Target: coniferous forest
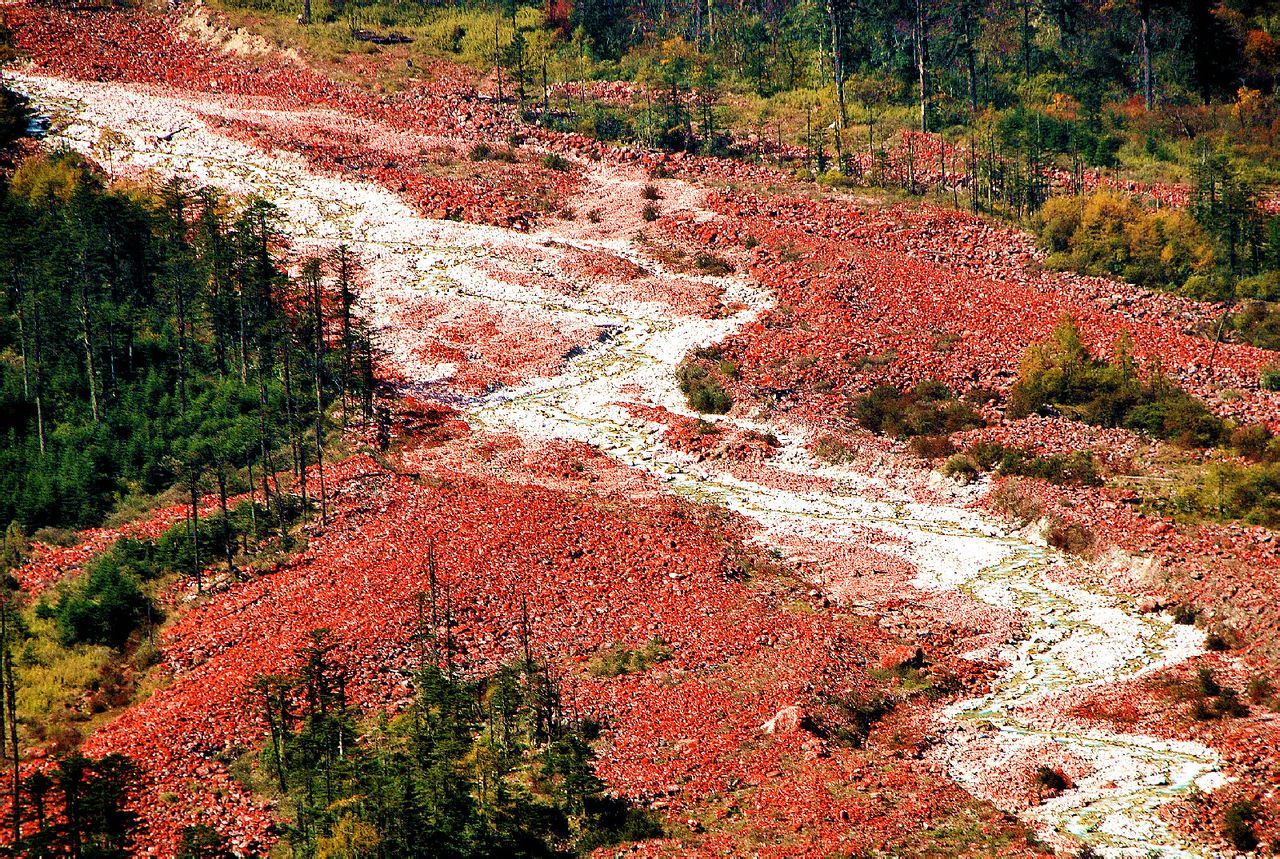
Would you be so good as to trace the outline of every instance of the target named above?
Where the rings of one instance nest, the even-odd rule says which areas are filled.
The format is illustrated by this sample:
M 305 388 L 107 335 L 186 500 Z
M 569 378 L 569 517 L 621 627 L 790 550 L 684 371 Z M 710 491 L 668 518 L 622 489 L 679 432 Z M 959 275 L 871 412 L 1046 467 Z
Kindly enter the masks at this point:
M 299 472 L 322 459 L 328 405 L 340 399 L 350 414 L 369 412 L 370 356 L 368 341 L 352 319 L 351 260 L 306 260 L 292 280 L 284 273 L 283 237 L 270 203 L 252 201 L 234 210 L 214 193 L 173 182 L 159 188 L 104 186 L 103 177 L 77 156 L 65 153 L 27 161 L 0 194 L 0 248 L 5 284 L 2 385 L 5 443 L 0 453 L 0 518 L 18 523 L 29 533 L 44 527 L 81 528 L 96 525 L 120 503 L 185 485 L 193 496 L 217 489 L 225 501 L 229 482 L 254 467 L 262 479 L 285 466 Z M 339 274 L 341 300 L 334 305 L 320 287 L 331 263 Z

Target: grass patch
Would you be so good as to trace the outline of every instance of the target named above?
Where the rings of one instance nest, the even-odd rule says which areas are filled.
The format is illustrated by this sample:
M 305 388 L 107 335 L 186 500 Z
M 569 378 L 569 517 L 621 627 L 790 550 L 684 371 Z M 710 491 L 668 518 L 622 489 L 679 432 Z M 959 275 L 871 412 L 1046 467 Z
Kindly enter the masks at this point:
M 1155 368 L 1142 380 L 1126 337 L 1117 342 L 1115 358 L 1110 362 L 1094 357 L 1085 346 L 1073 319 L 1063 318 L 1049 341 L 1030 347 L 1023 359 L 1017 381 L 1010 393 L 1006 416 L 1016 419 L 1040 412 L 1060 413 L 1096 426 L 1123 427 L 1186 447 L 1201 448 L 1213 446 L 1227 439 L 1227 426 L 1199 400 L 1187 393 Z
M 570 172 L 573 168 L 573 163 L 568 159 L 556 153 L 551 153 L 543 156 L 538 163 L 545 169 L 560 172 Z
M 818 438 L 814 452 L 816 457 L 826 463 L 834 465 L 852 462 L 856 457 L 858 451 L 857 447 L 846 442 L 831 433 Z
M 943 469 L 944 474 L 964 482 L 972 481 L 979 473 L 993 471 L 1001 476 L 1014 476 L 1035 478 L 1059 485 L 1099 486 L 1103 484 L 1096 459 L 1090 451 L 1077 451 L 1067 454 L 1038 455 L 1024 448 L 1008 447 L 998 443 L 980 442 L 948 460 Z
M 713 254 L 699 252 L 694 257 L 694 265 L 702 274 L 720 277 L 731 275 L 735 270 L 733 265 L 723 258 Z
M 622 644 L 617 644 L 601 651 L 587 663 L 587 671 L 591 676 L 599 678 L 614 677 L 632 673 L 642 673 L 655 665 L 673 659 L 674 651 L 667 643 L 657 637 L 638 648 L 629 648 Z
M 677 370 L 677 381 L 680 389 L 685 395 L 690 407 L 700 412 L 714 414 L 725 414 L 732 408 L 733 400 L 718 379 L 705 367 L 692 361 L 685 361 Z
M 984 422 L 972 405 L 956 397 L 946 385 L 935 380 L 925 380 L 907 392 L 890 385 L 879 386 L 866 395 L 852 400 L 847 411 L 867 430 L 899 439 L 905 439 L 917 436 L 942 436 L 983 426 Z
M 1257 805 L 1252 800 L 1237 800 L 1228 807 L 1224 814 L 1222 828 L 1223 837 L 1237 850 L 1247 852 L 1255 850 L 1260 845 L 1254 825 L 1258 815 Z
M 481 141 L 472 146 L 468 153 L 469 160 L 476 162 L 486 161 L 512 164 L 519 163 L 519 157 L 511 147 L 494 147 Z

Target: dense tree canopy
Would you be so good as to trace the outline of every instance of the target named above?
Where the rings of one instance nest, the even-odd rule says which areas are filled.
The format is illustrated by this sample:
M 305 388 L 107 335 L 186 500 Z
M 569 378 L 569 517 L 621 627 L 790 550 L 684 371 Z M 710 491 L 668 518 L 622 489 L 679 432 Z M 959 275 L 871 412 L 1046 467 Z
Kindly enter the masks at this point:
M 351 300 L 332 306 L 319 260 L 308 268 L 312 276 L 295 282 L 285 276 L 279 259 L 284 242 L 271 204 L 255 200 L 236 210 L 212 192 L 187 188 L 179 179 L 158 188 L 110 186 L 79 155 L 60 153 L 26 162 L 0 192 L 0 356 L 0 521 L 18 520 L 29 530 L 48 525 L 81 527 L 95 524 L 120 500 L 136 493 L 157 493 L 179 482 L 192 490 L 216 484 L 225 497 L 227 480 L 239 469 L 258 463 L 262 474 L 317 462 L 316 443 L 328 402 L 367 392 L 368 351 L 357 326 L 351 326 Z M 289 455 L 283 462 L 275 454 L 287 442 Z

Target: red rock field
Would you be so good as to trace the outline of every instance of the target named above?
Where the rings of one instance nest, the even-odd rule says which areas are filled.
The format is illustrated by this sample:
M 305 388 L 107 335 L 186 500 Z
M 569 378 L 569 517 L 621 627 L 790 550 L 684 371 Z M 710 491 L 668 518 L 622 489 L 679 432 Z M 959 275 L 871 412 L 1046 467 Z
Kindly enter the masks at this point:
M 256 703 L 255 679 L 294 672 L 311 631 L 329 629 L 351 700 L 371 720 L 412 700 L 426 589 L 448 591 L 451 639 L 467 672 L 491 672 L 531 648 L 559 681 L 568 708 L 600 725 L 594 768 L 608 792 L 652 813 L 663 834 L 594 855 L 836 856 L 1234 855 L 1218 824 L 1230 804 L 1248 799 L 1260 845 L 1280 843 L 1280 723 L 1259 680 L 1280 665 L 1280 540 L 1265 526 L 1190 520 L 1138 501 L 1135 488 L 1171 447 L 1135 432 L 1044 413 L 1016 420 L 1003 414 L 1025 353 L 1070 314 L 1093 354 L 1110 355 L 1124 334 L 1140 367 L 1157 367 L 1221 419 L 1280 430 L 1280 394 L 1258 385 L 1269 350 L 1206 338 L 1223 306 L 1047 267 L 1033 236 L 1012 225 L 923 201 L 887 202 L 852 192 L 817 192 L 765 163 L 654 153 L 524 124 L 489 96 L 490 79 L 443 60 L 393 96 L 333 80 L 295 53 L 236 54 L 183 28 L 183 12 L 15 2 L 1 6 L 21 56 L 4 74 L 52 123 L 41 147 L 73 149 L 132 182 L 180 176 L 239 200 L 257 195 L 275 205 L 292 257 L 347 246 L 357 267 L 358 314 L 371 333 L 380 424 L 353 422 L 324 473 L 327 519 L 307 521 L 305 547 L 240 574 L 166 579 L 154 662 L 131 700 L 90 722 L 84 753 L 124 753 L 141 767 L 135 855 L 175 857 L 184 826 L 210 824 L 236 856 L 281 855 L 290 808 L 241 777 L 240 763 L 273 732 Z M 908 388 L 931 379 L 977 397 L 983 424 L 954 432 L 942 456 L 860 428 L 849 403 L 883 384 Z M 53 592 L 123 536 L 156 538 L 190 511 L 177 495 L 156 509 L 58 546 L 38 541 L 14 577 L 30 598 Z M 1106 482 L 1066 485 L 1025 476 L 944 477 L 943 459 L 982 442 L 1060 456 L 1090 449 Z M 611 648 L 661 642 L 665 657 L 643 670 L 601 675 L 591 665 Z M 1238 716 L 1204 719 L 1203 668 L 1246 702 Z M 723 384 L 724 408 L 693 409 L 690 366 Z M 920 135 L 911 150 L 934 164 L 958 152 Z M 640 89 L 596 81 L 596 98 L 629 102 Z M 1184 206 L 1185 187 L 1127 189 Z M 1179 454 L 1180 467 L 1211 467 L 1216 453 Z M 1056 537 L 1076 525 L 1088 547 L 1077 551 Z M 919 181 L 949 187 L 965 178 L 920 172 Z M 507 153 L 498 159 L 469 156 L 480 143 Z M 23 765 L 34 773 L 48 757 L 38 748 Z M 206 487 L 199 515 L 220 509 Z

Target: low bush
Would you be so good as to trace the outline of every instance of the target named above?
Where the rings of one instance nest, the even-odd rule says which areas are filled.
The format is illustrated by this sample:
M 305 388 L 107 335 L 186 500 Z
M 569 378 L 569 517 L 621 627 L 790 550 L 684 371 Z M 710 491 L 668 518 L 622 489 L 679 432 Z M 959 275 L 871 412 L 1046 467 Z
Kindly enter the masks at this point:
M 1254 824 L 1257 818 L 1258 812 L 1256 804 L 1250 800 L 1238 800 L 1229 805 L 1224 814 L 1222 832 L 1224 837 L 1237 851 L 1250 852 L 1257 848 L 1259 843 Z
M 543 168 L 560 172 L 570 172 L 573 168 L 573 163 L 565 157 L 555 153 L 550 153 L 542 157 L 539 163 Z
M 643 200 L 654 201 L 661 199 L 661 195 L 656 185 L 652 184 L 645 184 L 641 190 L 640 196 Z
M 1193 718 L 1200 721 L 1229 717 L 1241 717 L 1248 714 L 1248 708 L 1235 689 L 1222 687 L 1208 667 L 1203 666 L 1199 669 L 1191 690 L 1192 712 Z
M 1002 475 L 1021 476 L 1036 478 L 1060 485 L 1100 486 L 1103 482 L 1099 474 L 1096 460 L 1090 451 L 1077 451 L 1067 455 L 1057 454 L 1039 456 L 1020 448 L 1007 448 L 998 463 L 998 473 Z
M 697 253 L 694 258 L 694 264 L 701 273 L 713 276 L 726 276 L 734 273 L 734 267 L 726 260 L 713 254 L 705 253 Z
M 46 526 L 38 529 L 31 536 L 31 541 L 51 546 L 66 548 L 74 546 L 80 541 L 78 533 L 71 529 Z
M 1051 793 L 1059 793 L 1069 788 L 1070 783 L 1066 776 L 1056 769 L 1046 766 L 1041 766 L 1036 772 L 1033 781 L 1035 786 Z
M 1280 391 L 1280 364 L 1270 364 L 1263 368 L 1260 374 L 1259 384 L 1264 390 L 1275 391 Z
M 911 452 L 918 457 L 931 460 L 949 456 L 957 451 L 955 447 L 946 435 L 922 435 L 912 437 L 908 445 Z
M 976 479 L 980 473 L 979 466 L 972 457 L 966 454 L 955 454 L 949 458 L 942 468 L 943 474 L 964 483 L 969 483 Z
M 6 146 L 25 135 L 27 128 L 27 105 L 24 97 L 10 89 L 0 86 L 0 147 Z
M 725 414 L 732 408 L 733 400 L 717 379 L 705 367 L 691 361 L 685 361 L 677 370 L 677 379 L 680 390 L 684 393 L 691 408 L 704 413 Z
M 666 642 L 656 638 L 635 649 L 619 644 L 601 651 L 587 663 L 587 672 L 595 677 L 614 677 L 626 674 L 644 672 L 654 665 L 671 659 L 675 655 L 672 649 Z
M 472 161 L 492 161 L 506 163 L 518 163 L 519 159 L 515 152 L 509 148 L 497 148 L 483 142 L 479 142 L 472 146 L 468 153 L 468 158 Z
M 1049 520 L 1045 535 L 1046 542 L 1051 546 L 1067 553 L 1077 555 L 1088 555 L 1096 545 L 1096 536 L 1088 527 L 1078 522 L 1069 522 L 1057 515 L 1052 515 Z
M 1229 436 L 1229 446 L 1248 459 L 1260 462 L 1272 462 L 1280 460 L 1280 442 L 1277 442 L 1269 428 L 1263 424 L 1252 424 L 1234 429 Z
M 950 389 L 940 382 L 928 380 L 918 383 L 911 391 L 904 392 L 893 386 L 879 386 L 869 393 L 852 401 L 849 408 L 851 414 L 865 429 L 899 439 L 903 439 L 924 435 L 946 435 L 983 426 L 982 418 L 971 405 L 956 398 Z
M 999 484 L 987 498 L 994 508 L 1009 515 L 1017 521 L 1025 524 L 1039 520 L 1045 514 L 1042 502 L 1026 489 L 1018 479 L 1009 479 Z
M 92 644 L 122 648 L 133 633 L 150 617 L 154 623 L 160 612 L 142 590 L 141 579 L 154 574 L 155 568 L 150 557 L 151 550 L 138 548 L 147 545 L 132 541 L 121 541 L 117 548 L 93 562 L 79 579 L 61 593 L 52 613 L 57 626 L 59 640 L 65 646 Z
M 193 546 L 189 523 L 185 522 L 170 528 L 156 541 L 155 554 L 156 562 L 163 570 L 184 573 L 193 572 L 196 559 L 192 552 L 197 552 L 201 567 L 207 567 L 226 558 L 228 554 L 235 556 L 246 547 L 263 548 L 263 544 L 273 540 L 279 548 L 286 550 L 294 548 L 294 540 L 287 529 L 301 517 L 302 510 L 300 500 L 295 496 L 281 494 L 274 497 L 270 507 L 245 501 L 230 509 L 225 517 L 220 511 L 200 519 L 196 541 Z M 283 537 L 280 529 L 284 525 Z
M 813 721 L 812 728 L 819 735 L 853 748 L 863 748 L 872 728 L 895 708 L 896 703 L 892 698 L 882 695 L 860 695 L 852 692 L 845 694 L 823 694 L 819 696 L 822 706 Z
M 1272 302 L 1250 301 L 1244 303 L 1242 310 L 1230 319 L 1230 327 L 1236 338 L 1257 347 L 1272 350 L 1280 350 L 1280 307 Z M 1270 272 L 1274 276 L 1280 276 L 1280 272 Z
M 660 217 L 660 212 L 657 206 L 652 203 L 647 203 L 642 210 L 642 218 L 647 222 L 652 222 L 656 220 Z
M 817 458 L 830 464 L 842 464 L 850 462 L 857 456 L 857 446 L 851 445 L 834 435 L 828 434 L 818 439 L 815 448 L 814 453 Z
M 1246 690 L 1249 700 L 1255 704 L 1264 704 L 1270 702 L 1276 691 L 1274 684 L 1270 678 L 1262 674 L 1256 674 L 1250 678 Z
M 1181 288 L 1190 277 L 1210 272 L 1214 262 L 1213 241 L 1187 211 L 1173 209 L 1153 210 L 1145 207 L 1131 196 L 1103 190 L 1086 197 L 1053 197 L 1046 201 L 1036 220 L 1036 229 L 1048 253 L 1048 264 L 1053 267 L 1087 274 L 1118 277 L 1139 285 L 1168 289 Z
M 1187 393 L 1155 368 L 1145 380 L 1139 377 L 1126 337 L 1118 342 L 1113 363 L 1098 359 L 1087 350 L 1073 321 L 1068 317 L 1059 324 L 1050 340 L 1031 347 L 1024 356 L 1017 381 L 1010 393 L 1006 415 L 1015 419 L 1050 409 L 1094 425 L 1127 428 L 1188 447 L 1211 447 L 1225 440 L 1227 426 L 1199 400 Z
M 1226 463 L 1213 466 L 1202 479 L 1198 480 L 1179 496 L 1178 501 L 1181 508 L 1207 518 L 1242 521 L 1248 524 L 1280 529 L 1280 463 L 1269 462 L 1242 466 Z

